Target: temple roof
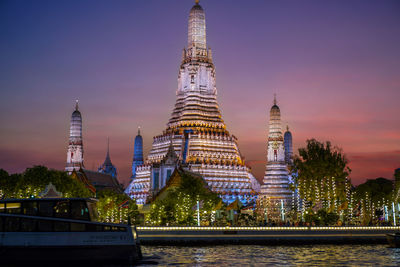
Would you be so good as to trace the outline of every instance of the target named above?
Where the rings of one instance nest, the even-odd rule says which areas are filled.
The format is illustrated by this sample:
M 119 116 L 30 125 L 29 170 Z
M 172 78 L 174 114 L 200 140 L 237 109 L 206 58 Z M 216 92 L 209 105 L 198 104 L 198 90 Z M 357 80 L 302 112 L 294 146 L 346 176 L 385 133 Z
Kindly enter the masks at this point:
M 165 186 L 159 191 L 157 193 L 150 201 L 151 203 L 158 199 L 164 199 L 168 193 L 166 192 L 170 189 L 176 188 L 179 187 L 182 181 L 182 176 L 188 176 L 192 179 L 198 179 L 203 185 L 205 189 L 211 192 L 211 190 L 208 185 L 200 174 L 187 170 L 181 167 L 177 167 L 171 175 L 169 179 L 167 181 Z
M 80 170 L 76 172 L 77 177 L 82 181 L 87 180 L 90 184 L 96 188 L 96 191 L 100 191 L 106 189 L 121 193 L 123 192 L 123 188 L 121 184 L 119 184 L 117 179 L 113 178 L 111 175 L 94 171 L 84 169 L 80 169 Z
M 74 112 L 72 113 L 72 117 L 77 117 L 77 116 L 81 117 L 81 113 L 80 113 L 78 104 L 78 100 L 76 100 L 76 104 Z
M 107 152 L 105 160 L 102 166 L 112 166 L 114 167 L 111 161 L 109 153 L 109 139 L 107 139 Z
M 199 10 L 204 11 L 202 7 L 197 3 L 191 8 L 191 12 L 193 10 Z

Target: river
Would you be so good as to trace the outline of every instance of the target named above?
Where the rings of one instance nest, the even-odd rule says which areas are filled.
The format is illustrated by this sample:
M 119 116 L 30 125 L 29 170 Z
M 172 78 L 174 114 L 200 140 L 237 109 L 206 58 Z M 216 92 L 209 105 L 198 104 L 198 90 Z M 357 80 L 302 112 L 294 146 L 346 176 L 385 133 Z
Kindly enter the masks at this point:
M 248 245 L 221 245 L 219 246 L 198 246 L 188 247 L 166 246 L 143 246 L 142 250 L 145 257 L 151 256 L 151 260 L 158 263 L 159 266 L 172 265 L 201 266 L 310 266 L 400 266 L 400 248 L 390 248 L 386 245 L 316 245 L 294 246 L 270 246 Z M 144 264 L 140 266 L 146 266 L 150 264 Z

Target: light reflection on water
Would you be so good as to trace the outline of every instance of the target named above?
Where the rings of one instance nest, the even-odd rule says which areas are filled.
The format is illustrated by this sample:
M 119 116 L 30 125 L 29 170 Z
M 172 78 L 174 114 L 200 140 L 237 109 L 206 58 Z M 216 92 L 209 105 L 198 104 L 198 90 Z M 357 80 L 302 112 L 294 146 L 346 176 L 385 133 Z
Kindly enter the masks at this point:
M 290 246 L 270 246 L 248 245 L 228 245 L 226 246 L 178 247 L 172 246 L 143 246 L 142 249 L 144 257 L 153 256 L 155 261 L 160 265 L 218 266 L 269 266 L 273 265 L 300 266 L 362 266 L 400 266 L 400 248 L 390 248 L 386 245 L 322 245 Z

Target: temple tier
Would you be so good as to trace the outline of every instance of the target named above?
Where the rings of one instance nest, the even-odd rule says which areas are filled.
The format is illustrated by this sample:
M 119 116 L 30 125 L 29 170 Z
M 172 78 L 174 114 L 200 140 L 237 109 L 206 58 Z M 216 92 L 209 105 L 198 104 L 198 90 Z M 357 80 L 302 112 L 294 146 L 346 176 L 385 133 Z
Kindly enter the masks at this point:
M 184 168 L 200 174 L 207 183 L 211 190 L 219 194 L 225 202 L 230 203 L 237 199 L 245 203 L 255 199 L 255 195 L 259 190 L 259 184 L 250 172 L 249 168 L 245 165 L 237 144 L 237 139 L 227 131 L 218 106 L 214 63 L 213 65 L 211 50 L 206 45 L 205 12 L 197 2 L 191 10 L 189 16 L 188 39 L 188 48 L 183 50 L 181 63 L 178 76 L 177 100 L 167 127 L 161 135 L 154 137 L 151 150 L 144 165 L 136 167 L 136 176 L 126 190 L 131 197 L 135 198 L 138 204 L 144 204 L 165 185 L 174 168 L 179 164 Z

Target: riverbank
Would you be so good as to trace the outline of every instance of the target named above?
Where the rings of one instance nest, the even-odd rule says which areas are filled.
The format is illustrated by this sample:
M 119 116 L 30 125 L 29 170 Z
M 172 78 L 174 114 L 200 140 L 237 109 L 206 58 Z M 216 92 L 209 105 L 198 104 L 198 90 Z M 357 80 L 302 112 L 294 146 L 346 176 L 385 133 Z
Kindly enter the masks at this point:
M 140 242 L 144 245 L 201 245 L 224 244 L 247 244 L 270 245 L 316 244 L 387 244 L 386 234 L 400 232 L 400 227 L 394 227 L 385 226 L 381 227 L 137 227 Z

